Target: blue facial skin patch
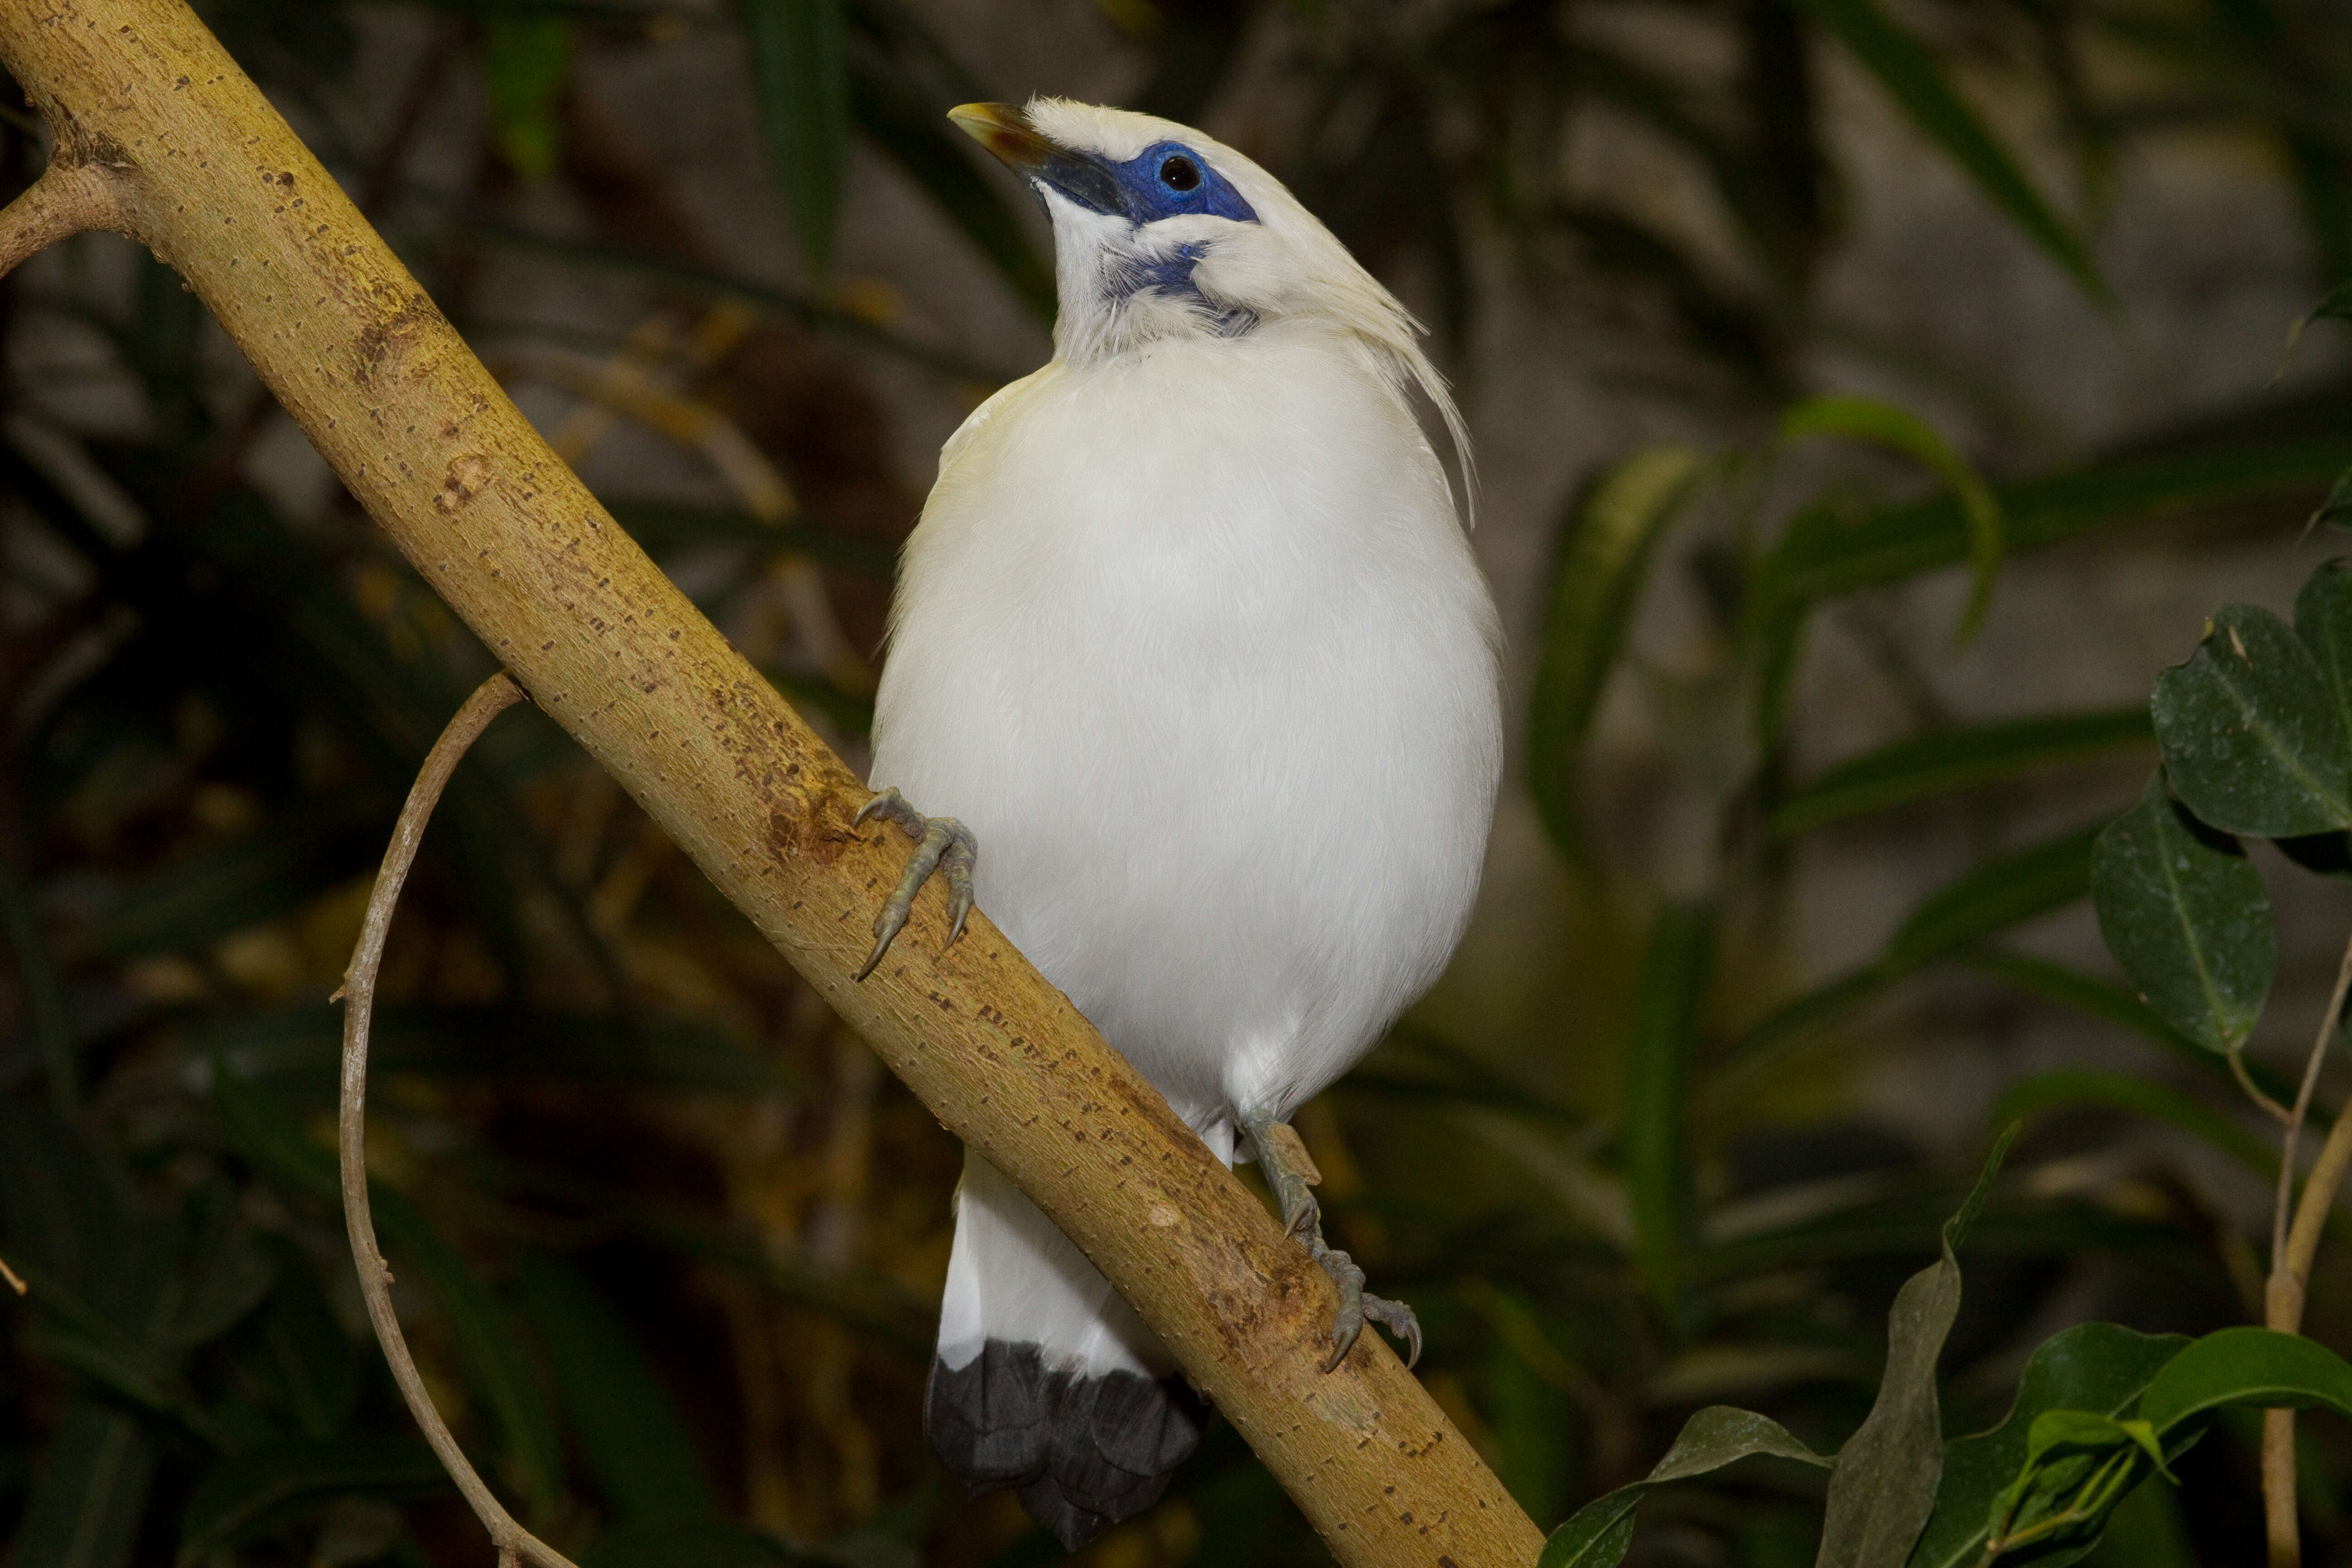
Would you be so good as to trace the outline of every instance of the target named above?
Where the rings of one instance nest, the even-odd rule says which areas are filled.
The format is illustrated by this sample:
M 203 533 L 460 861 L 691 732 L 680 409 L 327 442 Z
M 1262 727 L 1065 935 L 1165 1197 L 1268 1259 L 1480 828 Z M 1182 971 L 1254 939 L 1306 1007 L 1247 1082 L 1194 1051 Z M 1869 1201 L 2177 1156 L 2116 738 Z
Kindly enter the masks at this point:
M 1252 223 L 1258 221 L 1254 210 L 1235 188 L 1188 148 L 1176 142 L 1163 142 L 1148 148 L 1134 159 L 1108 166 L 1128 203 L 1126 215 L 1138 225 L 1177 216 L 1203 215 Z
M 1089 154 L 1061 152 L 1026 169 L 1030 176 L 1095 213 L 1120 216 L 1138 226 L 1173 216 L 1200 215 L 1253 223 L 1258 221 L 1254 210 L 1233 185 L 1182 143 L 1162 141 L 1125 163 L 1111 163 Z

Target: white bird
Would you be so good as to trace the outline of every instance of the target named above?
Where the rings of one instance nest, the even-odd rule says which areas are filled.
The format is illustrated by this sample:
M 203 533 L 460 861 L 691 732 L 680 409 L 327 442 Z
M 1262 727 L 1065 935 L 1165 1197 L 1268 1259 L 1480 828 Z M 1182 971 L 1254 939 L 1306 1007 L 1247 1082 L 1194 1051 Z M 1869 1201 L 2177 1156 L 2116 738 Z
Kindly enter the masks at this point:
M 1370 1315 L 1419 1340 L 1408 1310 L 1361 1293 L 1362 1273 L 1323 1243 L 1312 1194 L 1268 1132 L 1355 1062 L 1442 970 L 1469 918 L 1490 822 L 1500 760 L 1496 619 L 1442 467 L 1413 411 L 1414 388 L 1433 403 L 1468 468 L 1462 422 L 1406 311 L 1280 184 L 1249 159 L 1188 127 L 1131 112 L 1046 99 L 957 109 L 951 117 L 1033 185 L 1053 224 L 1060 306 L 1052 362 L 991 396 L 944 446 L 937 481 L 902 559 L 877 708 L 871 806 L 923 842 L 877 926 L 878 962 L 925 877 L 945 870 L 958 931 L 974 894 L 1001 928 L 1223 1158 L 1258 1156 L 1297 1235 L 1341 1288 L 1332 1365 Z M 968 1152 L 925 1421 L 934 1452 L 973 1491 L 1008 1486 L 1070 1548 L 1156 1500 L 1197 1440 L 1205 1412 L 1133 1310 L 1044 1215 L 987 1163 Z

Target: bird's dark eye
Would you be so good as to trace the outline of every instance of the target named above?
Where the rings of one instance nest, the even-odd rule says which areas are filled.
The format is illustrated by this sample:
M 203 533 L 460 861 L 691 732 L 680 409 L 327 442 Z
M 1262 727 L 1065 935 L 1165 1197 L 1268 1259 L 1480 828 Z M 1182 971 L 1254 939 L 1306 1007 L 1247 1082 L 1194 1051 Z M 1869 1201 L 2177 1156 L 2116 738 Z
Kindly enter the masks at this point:
M 1172 190 L 1181 193 L 1191 192 L 1202 184 L 1201 169 L 1191 158 L 1179 154 L 1170 156 L 1160 166 L 1159 176 L 1162 183 Z

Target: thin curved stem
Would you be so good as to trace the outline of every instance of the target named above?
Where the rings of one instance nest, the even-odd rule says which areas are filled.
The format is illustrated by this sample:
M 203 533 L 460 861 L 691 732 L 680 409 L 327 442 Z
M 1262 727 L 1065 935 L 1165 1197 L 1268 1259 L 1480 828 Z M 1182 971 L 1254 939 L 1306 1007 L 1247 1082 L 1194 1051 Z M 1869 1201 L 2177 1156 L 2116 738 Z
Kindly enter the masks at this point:
M 124 220 L 111 175 L 104 166 L 90 163 L 61 163 L 53 160 L 47 169 L 0 213 L 0 277 L 4 277 L 21 262 L 58 241 L 91 230 L 122 228 Z
M 364 1155 L 364 1099 L 373 993 L 386 939 L 402 889 L 436 803 L 463 756 L 493 719 L 526 695 L 503 670 L 476 689 L 436 742 L 401 813 L 375 884 L 341 995 L 346 1004 L 340 1118 L 341 1176 L 351 1246 L 370 1318 L 396 1382 L 432 1447 L 499 1548 L 500 1568 L 517 1568 L 524 1559 L 546 1568 L 575 1568 L 568 1559 L 525 1530 L 491 1494 L 440 1416 L 413 1360 L 389 1297 L 390 1274 L 373 1226 Z

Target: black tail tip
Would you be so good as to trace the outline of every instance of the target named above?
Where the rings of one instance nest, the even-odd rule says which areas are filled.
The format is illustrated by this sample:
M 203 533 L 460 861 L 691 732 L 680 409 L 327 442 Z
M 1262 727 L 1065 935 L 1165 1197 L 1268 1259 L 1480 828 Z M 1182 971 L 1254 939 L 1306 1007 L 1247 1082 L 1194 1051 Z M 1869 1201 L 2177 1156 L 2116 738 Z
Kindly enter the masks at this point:
M 924 1429 L 935 1456 L 973 1495 L 1013 1487 L 1029 1515 L 1052 1531 L 1066 1550 L 1076 1551 L 1107 1527 L 1140 1512 L 1160 1499 L 1174 1470 L 1193 1452 L 1205 1425 L 1209 1408 L 1180 1379 L 1157 1380 L 1125 1370 L 1090 1376 L 1045 1366 L 1039 1344 L 990 1340 L 972 1361 L 960 1369 L 934 1361 L 927 1391 Z

